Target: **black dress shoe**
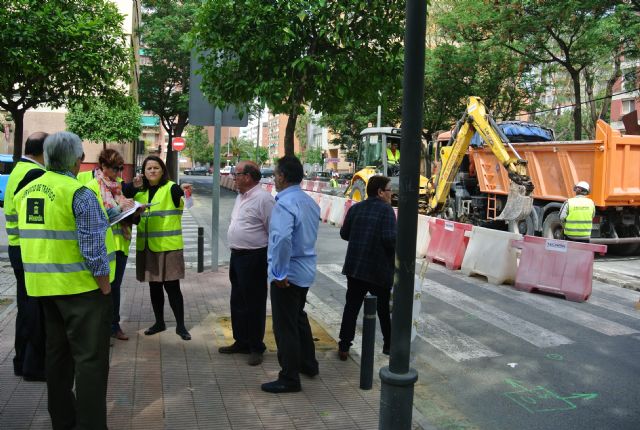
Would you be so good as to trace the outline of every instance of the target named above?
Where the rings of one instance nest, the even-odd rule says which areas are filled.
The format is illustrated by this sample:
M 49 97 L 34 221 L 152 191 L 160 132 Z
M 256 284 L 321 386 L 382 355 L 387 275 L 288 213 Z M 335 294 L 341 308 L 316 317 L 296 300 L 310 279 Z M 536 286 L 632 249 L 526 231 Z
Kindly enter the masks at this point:
M 382 353 L 386 355 L 390 355 L 390 346 L 386 344 L 384 345 L 383 346 Z
M 177 327 L 176 329 L 176 333 L 184 340 L 186 341 L 191 340 L 191 336 L 189 332 L 183 327 Z
M 301 370 L 300 373 L 308 377 L 312 378 L 318 375 L 319 374 L 319 370 L 318 369 L 308 370 L 304 369 L 306 370 Z
M 166 325 L 164 324 L 159 324 L 157 323 L 152 326 L 146 330 L 144 332 L 145 335 L 149 336 L 166 330 Z
M 297 392 L 301 391 L 301 387 L 298 383 L 298 385 L 287 384 L 277 380 L 272 382 L 262 384 L 261 389 L 266 392 L 273 393 L 280 393 Z
M 45 376 L 27 375 L 23 375 L 22 377 L 24 381 L 33 382 L 46 382 L 46 378 Z
M 221 347 L 218 349 L 219 353 L 226 354 L 232 354 L 237 353 L 246 354 L 250 354 L 250 350 L 248 347 L 244 347 L 240 345 L 236 342 L 235 341 L 232 345 L 226 346 Z

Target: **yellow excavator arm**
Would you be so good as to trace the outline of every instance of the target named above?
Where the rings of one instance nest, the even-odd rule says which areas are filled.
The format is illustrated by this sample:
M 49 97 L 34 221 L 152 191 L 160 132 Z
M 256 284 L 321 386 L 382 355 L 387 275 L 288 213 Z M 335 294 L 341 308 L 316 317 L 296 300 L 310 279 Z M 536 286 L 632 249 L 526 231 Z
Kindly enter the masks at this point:
M 480 98 L 476 97 L 469 97 L 466 110 L 462 118 L 458 122 L 447 147 L 442 148 L 442 166 L 437 175 L 432 180 L 428 192 L 428 213 L 437 213 L 443 210 L 447 202 L 451 186 L 460 167 L 475 132 L 479 133 L 482 138 L 490 148 L 501 164 L 505 167 L 512 182 L 510 192 L 504 210 L 496 219 L 511 220 L 522 219 L 529 215 L 532 208 L 532 200 L 529 196 L 533 190 L 533 186 L 527 171 L 527 161 L 519 157 L 517 153 L 501 130 L 497 127 Z M 507 151 L 507 146 L 511 148 L 516 157 L 511 157 Z

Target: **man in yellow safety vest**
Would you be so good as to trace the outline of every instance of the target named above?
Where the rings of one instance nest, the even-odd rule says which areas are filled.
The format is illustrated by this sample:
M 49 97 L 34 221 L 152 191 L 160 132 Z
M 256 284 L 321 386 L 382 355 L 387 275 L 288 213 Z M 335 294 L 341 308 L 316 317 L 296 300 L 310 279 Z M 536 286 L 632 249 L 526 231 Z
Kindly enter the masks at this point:
M 584 181 L 580 181 L 574 187 L 575 197 L 569 198 L 563 205 L 560 212 L 560 219 L 563 226 L 565 239 L 574 241 L 589 242 L 591 237 L 592 221 L 595 214 L 595 206 L 592 200 L 587 196 L 590 192 L 590 187 L 588 183 Z

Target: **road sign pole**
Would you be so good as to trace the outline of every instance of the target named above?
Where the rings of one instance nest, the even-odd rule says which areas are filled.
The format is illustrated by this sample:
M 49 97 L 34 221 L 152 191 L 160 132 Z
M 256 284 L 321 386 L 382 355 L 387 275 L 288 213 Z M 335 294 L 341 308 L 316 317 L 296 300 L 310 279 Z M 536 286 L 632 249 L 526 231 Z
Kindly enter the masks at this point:
M 424 66 L 427 2 L 423 0 L 408 0 L 406 4 L 406 19 L 403 88 L 412 90 L 403 92 L 402 131 L 402 166 L 399 179 L 400 187 L 398 207 L 398 228 L 396 249 L 391 336 L 391 352 L 389 365 L 380 370 L 381 386 L 379 430 L 411 430 L 414 385 L 418 377 L 417 372 L 409 366 L 410 360 L 412 316 L 415 268 L 415 251 L 417 231 L 419 174 L 424 82 Z
M 219 210 L 220 188 L 220 163 L 222 114 L 220 110 L 216 108 L 214 114 L 214 157 L 212 189 L 212 207 L 211 252 L 211 269 L 214 273 L 218 271 L 218 261 L 219 243 L 218 239 L 219 235 Z

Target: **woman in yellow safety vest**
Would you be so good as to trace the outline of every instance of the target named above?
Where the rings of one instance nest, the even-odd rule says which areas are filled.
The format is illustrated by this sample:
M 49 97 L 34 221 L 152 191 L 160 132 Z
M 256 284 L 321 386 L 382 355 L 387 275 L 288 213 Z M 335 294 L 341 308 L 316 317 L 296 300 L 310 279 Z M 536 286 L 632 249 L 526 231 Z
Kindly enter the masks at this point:
M 109 148 L 103 150 L 98 157 L 98 166 L 93 170 L 81 172 L 77 176 L 78 181 L 94 191 L 107 214 L 108 218 L 112 219 L 123 211 L 133 207 L 133 198 L 137 192 L 136 187 L 143 185 L 141 176 L 135 177 L 132 183 L 124 183 L 119 176 L 123 170 L 124 164 L 124 159 L 118 151 Z M 120 325 L 120 310 L 121 286 L 127 262 L 131 240 L 132 218 L 128 217 L 120 222 L 111 226 L 115 247 L 115 277 L 111 285 L 113 301 L 113 315 L 111 329 L 112 337 L 122 340 L 128 340 L 128 336 L 123 331 Z
M 143 186 L 134 198 L 138 203 L 151 205 L 141 214 L 136 237 L 136 276 L 138 281 L 149 283 L 151 301 L 156 323 L 146 330 L 144 335 L 152 335 L 166 330 L 163 313 L 164 305 L 164 289 L 167 293 L 170 305 L 176 320 L 176 333 L 184 340 L 190 340 L 191 336 L 184 325 L 184 311 L 183 298 L 180 288 L 180 279 L 184 279 L 185 269 L 183 250 L 182 225 L 182 215 L 184 207 L 183 197 L 186 191 L 191 193 L 191 184 L 178 185 L 170 181 L 165 163 L 158 156 L 148 156 L 142 164 L 143 178 Z

